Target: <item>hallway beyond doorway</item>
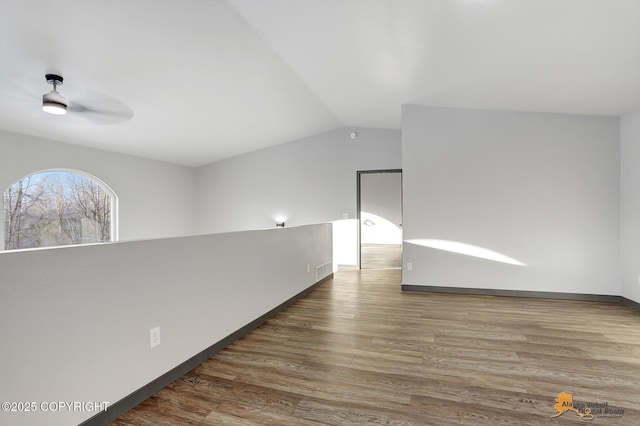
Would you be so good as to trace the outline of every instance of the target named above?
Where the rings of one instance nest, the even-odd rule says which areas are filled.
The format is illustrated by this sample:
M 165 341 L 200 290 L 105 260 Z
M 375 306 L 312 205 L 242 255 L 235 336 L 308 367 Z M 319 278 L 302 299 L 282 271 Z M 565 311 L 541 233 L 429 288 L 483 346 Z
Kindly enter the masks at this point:
M 361 244 L 361 269 L 401 269 L 402 265 L 402 245 L 388 245 L 366 244 Z

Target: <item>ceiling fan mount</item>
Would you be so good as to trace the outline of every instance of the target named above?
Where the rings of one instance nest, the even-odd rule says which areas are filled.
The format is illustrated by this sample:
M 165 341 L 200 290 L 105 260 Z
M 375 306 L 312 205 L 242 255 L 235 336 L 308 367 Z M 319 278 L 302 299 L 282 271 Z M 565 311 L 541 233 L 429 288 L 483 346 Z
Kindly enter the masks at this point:
M 54 85 L 54 89 L 55 91 L 55 86 L 64 84 L 63 83 L 63 77 L 57 74 L 45 74 L 45 78 L 48 83 Z

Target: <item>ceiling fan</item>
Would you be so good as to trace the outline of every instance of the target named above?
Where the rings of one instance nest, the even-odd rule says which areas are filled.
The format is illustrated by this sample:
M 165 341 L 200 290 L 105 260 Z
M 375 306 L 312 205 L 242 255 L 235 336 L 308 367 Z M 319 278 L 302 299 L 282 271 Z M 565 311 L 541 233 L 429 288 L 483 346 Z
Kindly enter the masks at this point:
M 4 89 L 0 100 L 6 105 L 21 103 L 26 106 L 30 105 L 35 108 L 36 102 L 41 101 L 42 111 L 58 116 L 65 115 L 69 116 L 60 119 L 64 122 L 79 124 L 88 122 L 92 124 L 116 124 L 130 120 L 133 116 L 133 110 L 120 101 L 114 98 L 99 92 L 79 87 L 69 88 L 70 95 L 66 97 L 60 93 L 59 87 L 63 85 L 64 79 L 60 74 L 48 73 L 44 75 L 46 81 L 53 86 L 50 92 L 43 94 L 41 98 L 10 83 L 4 85 Z
M 133 111 L 123 103 L 115 99 L 100 93 L 84 91 L 84 96 L 78 95 L 77 99 L 70 102 L 62 95 L 58 92 L 57 87 L 62 85 L 64 80 L 62 76 L 57 74 L 45 74 L 45 80 L 54 87 L 52 91 L 42 95 L 42 105 L 43 111 L 57 115 L 63 115 L 69 112 L 75 114 L 81 114 L 84 118 L 97 124 L 113 124 L 129 120 L 133 117 Z
M 52 84 L 53 88 L 51 92 L 43 95 L 42 100 L 42 107 L 45 112 L 56 115 L 62 115 L 66 114 L 68 105 L 67 99 L 57 91 L 57 86 L 61 86 L 63 83 L 63 77 L 56 74 L 46 74 L 45 78 L 49 84 Z

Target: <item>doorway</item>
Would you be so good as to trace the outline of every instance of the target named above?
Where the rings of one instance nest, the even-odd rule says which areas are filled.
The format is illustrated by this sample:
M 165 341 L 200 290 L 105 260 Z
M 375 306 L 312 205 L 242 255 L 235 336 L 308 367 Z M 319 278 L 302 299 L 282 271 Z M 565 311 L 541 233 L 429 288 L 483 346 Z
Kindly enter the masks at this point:
M 402 169 L 394 169 L 390 170 L 357 171 L 358 263 L 358 268 L 363 269 L 400 269 L 402 265 Z

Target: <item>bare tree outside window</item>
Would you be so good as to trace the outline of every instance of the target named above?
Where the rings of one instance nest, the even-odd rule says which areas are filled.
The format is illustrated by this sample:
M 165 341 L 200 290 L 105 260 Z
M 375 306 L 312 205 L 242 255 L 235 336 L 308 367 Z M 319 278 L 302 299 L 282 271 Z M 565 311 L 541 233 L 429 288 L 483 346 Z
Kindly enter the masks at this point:
M 103 185 L 87 176 L 67 171 L 47 171 L 27 176 L 12 185 L 3 192 L 4 210 L 4 246 L 6 250 L 103 242 L 112 241 L 112 214 L 113 196 Z

